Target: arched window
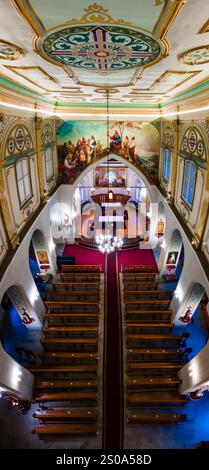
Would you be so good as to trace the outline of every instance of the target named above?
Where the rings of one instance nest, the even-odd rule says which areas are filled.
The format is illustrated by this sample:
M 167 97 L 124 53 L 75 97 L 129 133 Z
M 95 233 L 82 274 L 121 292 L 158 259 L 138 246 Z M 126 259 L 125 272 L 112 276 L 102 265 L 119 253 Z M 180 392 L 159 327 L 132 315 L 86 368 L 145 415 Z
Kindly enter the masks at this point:
M 191 207 L 192 207 L 194 197 L 196 180 L 197 171 L 197 167 L 194 162 L 190 161 L 191 160 L 186 160 L 184 166 L 184 175 L 183 180 L 182 193 L 181 195 L 184 201 Z
M 82 204 L 85 200 L 84 195 L 84 186 L 82 182 L 80 182 L 79 187 L 80 197 L 80 201 Z
M 54 175 L 53 155 L 53 148 L 51 147 L 47 147 L 45 150 L 44 154 L 45 160 L 46 178 L 47 181 L 49 181 Z
M 165 148 L 163 154 L 163 178 L 168 181 L 169 181 L 170 176 L 171 160 L 171 150 L 167 148 Z
M 27 158 L 23 158 L 17 162 L 16 167 L 16 178 L 18 193 L 20 205 L 20 207 L 24 206 L 25 203 L 32 198 L 32 190 L 31 179 L 30 170 L 29 159 Z
M 138 181 L 136 185 L 134 198 L 137 203 L 141 202 L 141 185 L 139 181 Z

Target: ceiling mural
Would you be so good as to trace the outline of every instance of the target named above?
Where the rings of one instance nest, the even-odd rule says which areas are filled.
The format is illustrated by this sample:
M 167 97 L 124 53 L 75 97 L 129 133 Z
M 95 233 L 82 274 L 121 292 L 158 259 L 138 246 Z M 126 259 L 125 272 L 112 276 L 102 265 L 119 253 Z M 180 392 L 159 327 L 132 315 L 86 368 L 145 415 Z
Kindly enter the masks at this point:
M 47 56 L 60 63 L 74 67 L 85 68 L 89 70 L 109 71 L 120 70 L 138 67 L 146 65 L 154 61 L 161 54 L 161 48 L 157 41 L 147 34 L 123 27 L 113 26 L 78 26 L 62 29 L 47 36 L 43 41 L 42 47 Z
M 11 0 L 7 2 L 0 0 L 1 15 L 0 20 L 0 28 L 4 33 L 0 40 L 0 77 L 9 79 L 14 88 L 19 84 L 26 89 L 40 94 L 41 96 L 56 102 L 80 105 L 106 104 L 106 90 L 110 89 L 110 104 L 121 106 L 125 103 L 133 107 L 152 104 L 158 105 L 208 80 L 208 49 L 206 37 L 209 30 L 209 23 L 205 16 L 209 0 L 200 0 L 196 2 L 187 2 L 183 0 L 122 0 L 98 0 L 98 3 L 88 0 L 77 1 L 61 0 L 57 2 L 52 0 Z M 9 18 L 10 28 L 5 27 L 5 18 Z M 10 61 L 15 60 L 15 67 Z
M 20 59 L 24 54 L 24 50 L 19 47 L 18 46 L 8 42 L 0 39 L 0 59 L 9 60 L 15 60 Z
M 182 60 L 185 64 L 194 65 L 199 64 L 203 64 L 209 62 L 209 45 L 205 46 L 202 46 L 196 49 L 196 48 L 190 50 L 185 52 L 182 56 Z

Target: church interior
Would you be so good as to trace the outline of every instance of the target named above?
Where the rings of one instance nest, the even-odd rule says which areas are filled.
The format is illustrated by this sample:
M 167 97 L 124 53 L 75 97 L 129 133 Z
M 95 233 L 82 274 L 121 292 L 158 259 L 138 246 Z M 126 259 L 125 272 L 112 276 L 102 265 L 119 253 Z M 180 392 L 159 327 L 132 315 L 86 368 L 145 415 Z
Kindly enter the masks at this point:
M 209 448 L 209 95 L 209 0 L 97 0 L 59 0 L 58 6 L 54 0 L 0 0 L 0 424 L 0 449 L 186 449 Z

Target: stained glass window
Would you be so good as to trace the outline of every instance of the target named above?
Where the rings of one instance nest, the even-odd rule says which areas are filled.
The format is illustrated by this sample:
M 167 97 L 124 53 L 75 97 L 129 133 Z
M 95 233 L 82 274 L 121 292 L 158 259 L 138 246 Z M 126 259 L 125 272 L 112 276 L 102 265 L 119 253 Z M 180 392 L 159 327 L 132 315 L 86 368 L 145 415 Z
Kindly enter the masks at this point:
M 196 180 L 197 168 L 194 162 L 187 160 L 186 160 L 184 168 L 184 176 L 182 190 L 182 197 L 189 206 L 192 206 L 195 190 L 195 184 Z
M 164 149 L 163 158 L 163 176 L 168 182 L 170 177 L 171 157 L 171 153 L 170 149 Z
M 32 196 L 32 190 L 31 183 L 30 170 L 29 163 L 28 159 L 24 158 L 24 159 L 19 160 L 16 166 L 16 175 L 17 187 L 19 196 L 20 204 L 21 208 Z

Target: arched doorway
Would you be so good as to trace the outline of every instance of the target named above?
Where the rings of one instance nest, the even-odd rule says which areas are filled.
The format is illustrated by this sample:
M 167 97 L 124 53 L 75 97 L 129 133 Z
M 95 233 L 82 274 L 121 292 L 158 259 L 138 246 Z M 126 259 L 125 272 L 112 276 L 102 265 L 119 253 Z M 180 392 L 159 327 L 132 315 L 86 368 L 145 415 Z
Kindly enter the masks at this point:
M 29 247 L 29 262 L 30 270 L 39 292 L 39 293 L 44 301 L 46 298 L 46 293 L 48 286 L 48 282 L 52 280 L 51 267 L 48 252 L 44 236 L 41 230 L 38 229 L 33 233 Z
M 33 350 L 34 348 L 34 338 L 40 331 L 40 322 L 32 309 L 22 286 L 16 285 L 11 285 L 4 294 L 2 299 L 0 308 L 1 312 L 0 335 L 2 345 L 4 350 L 8 354 L 20 364 L 25 366 L 32 362 L 34 363 L 35 357 L 31 350 L 31 344 L 33 344 Z

